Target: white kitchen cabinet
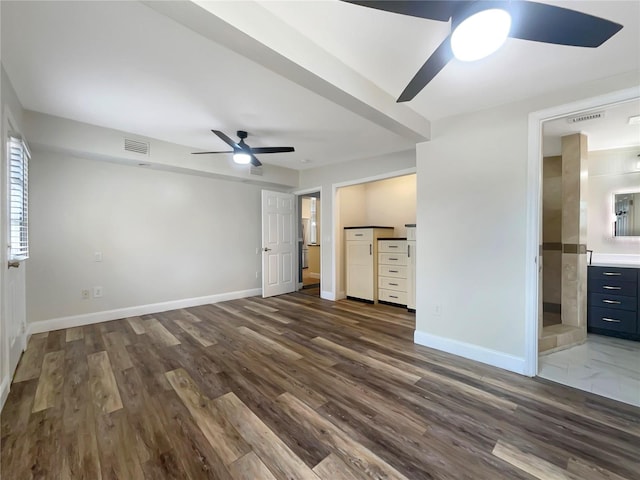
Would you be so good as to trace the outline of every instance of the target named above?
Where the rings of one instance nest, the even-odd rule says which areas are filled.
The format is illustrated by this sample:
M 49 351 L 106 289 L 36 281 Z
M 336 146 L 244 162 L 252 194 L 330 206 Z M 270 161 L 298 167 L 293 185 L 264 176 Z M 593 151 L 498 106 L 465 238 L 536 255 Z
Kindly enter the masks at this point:
M 416 308 L 416 225 L 406 225 L 407 229 L 407 268 L 406 276 L 407 282 L 407 309 L 414 312 Z
M 377 270 L 378 262 L 377 241 L 379 237 L 387 237 L 393 233 L 393 227 L 345 227 L 345 233 L 346 293 L 347 297 L 362 300 L 373 303 L 378 300 Z
M 379 299 L 381 301 L 399 305 L 407 305 L 407 268 L 408 264 L 407 245 L 407 239 L 398 239 L 386 238 L 378 240 L 378 277 Z

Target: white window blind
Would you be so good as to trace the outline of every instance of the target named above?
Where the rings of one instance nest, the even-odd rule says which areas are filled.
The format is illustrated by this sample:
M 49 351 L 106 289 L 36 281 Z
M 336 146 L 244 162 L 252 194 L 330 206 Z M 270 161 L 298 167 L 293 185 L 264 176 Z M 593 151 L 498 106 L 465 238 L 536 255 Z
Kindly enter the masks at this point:
M 10 159 L 9 174 L 10 239 L 10 247 L 9 252 L 10 260 L 22 260 L 27 259 L 29 255 L 28 240 L 28 163 L 30 156 L 25 143 L 19 136 L 9 136 L 9 155 Z

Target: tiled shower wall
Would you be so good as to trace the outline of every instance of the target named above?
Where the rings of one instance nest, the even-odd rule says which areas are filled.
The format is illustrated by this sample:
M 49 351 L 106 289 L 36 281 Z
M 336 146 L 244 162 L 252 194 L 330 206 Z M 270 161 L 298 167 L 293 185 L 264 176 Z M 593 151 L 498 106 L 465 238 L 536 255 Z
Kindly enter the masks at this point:
M 542 283 L 543 289 L 543 312 L 550 314 L 555 314 L 559 317 L 561 311 L 562 259 L 562 156 L 557 156 L 543 158 L 543 195 L 542 199 L 543 209 L 542 249 L 543 275 Z

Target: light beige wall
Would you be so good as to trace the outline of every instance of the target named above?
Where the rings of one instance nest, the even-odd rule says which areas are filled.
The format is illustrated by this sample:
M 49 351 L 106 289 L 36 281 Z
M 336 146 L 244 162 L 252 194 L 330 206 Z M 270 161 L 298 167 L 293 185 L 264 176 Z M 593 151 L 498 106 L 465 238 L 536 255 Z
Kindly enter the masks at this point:
M 640 170 L 636 170 L 639 160 L 640 147 L 589 152 L 588 238 L 587 242 L 588 248 L 594 251 L 594 256 L 601 254 L 611 254 L 634 255 L 640 259 L 640 237 L 613 237 L 613 223 L 615 219 L 613 201 L 614 193 L 640 192 Z
M 416 223 L 416 174 L 377 181 L 365 184 L 366 223 L 370 225 L 389 226 L 394 227 L 394 237 L 406 237 L 406 224 Z
M 260 187 L 239 183 L 71 157 L 67 155 L 35 151 L 31 163 L 30 225 L 31 257 L 27 266 L 27 313 L 29 322 L 254 289 L 261 285 L 255 273 L 261 271 L 261 256 L 255 252 L 261 245 Z M 103 288 L 103 298 L 81 299 L 81 289 Z M 94 252 L 102 252 L 103 262 L 94 262 Z

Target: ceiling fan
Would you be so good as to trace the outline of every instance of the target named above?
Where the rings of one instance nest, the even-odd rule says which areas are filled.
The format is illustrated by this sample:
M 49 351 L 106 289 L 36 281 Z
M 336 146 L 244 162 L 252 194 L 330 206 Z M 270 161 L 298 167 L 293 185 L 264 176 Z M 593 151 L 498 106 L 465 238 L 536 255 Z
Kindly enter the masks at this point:
M 463 61 L 472 61 L 485 57 L 499 49 L 507 37 L 561 45 L 597 48 L 624 27 L 619 24 L 599 17 L 552 5 L 523 0 L 501 1 L 432 0 L 425 1 L 407 0 L 341 0 L 345 2 L 394 13 L 447 22 L 451 19 L 451 32 L 423 65 L 399 97 L 397 102 L 411 101 L 454 57 Z
M 215 134 L 234 150 L 228 151 L 194 152 L 192 154 L 209 154 L 232 153 L 234 162 L 240 164 L 251 164 L 257 167 L 263 165 L 255 156 L 255 154 L 286 153 L 295 151 L 294 147 L 257 147 L 253 148 L 244 142 L 244 139 L 248 137 L 248 132 L 240 130 L 236 132 L 240 140 L 237 144 L 223 132 L 216 130 L 210 130 Z

